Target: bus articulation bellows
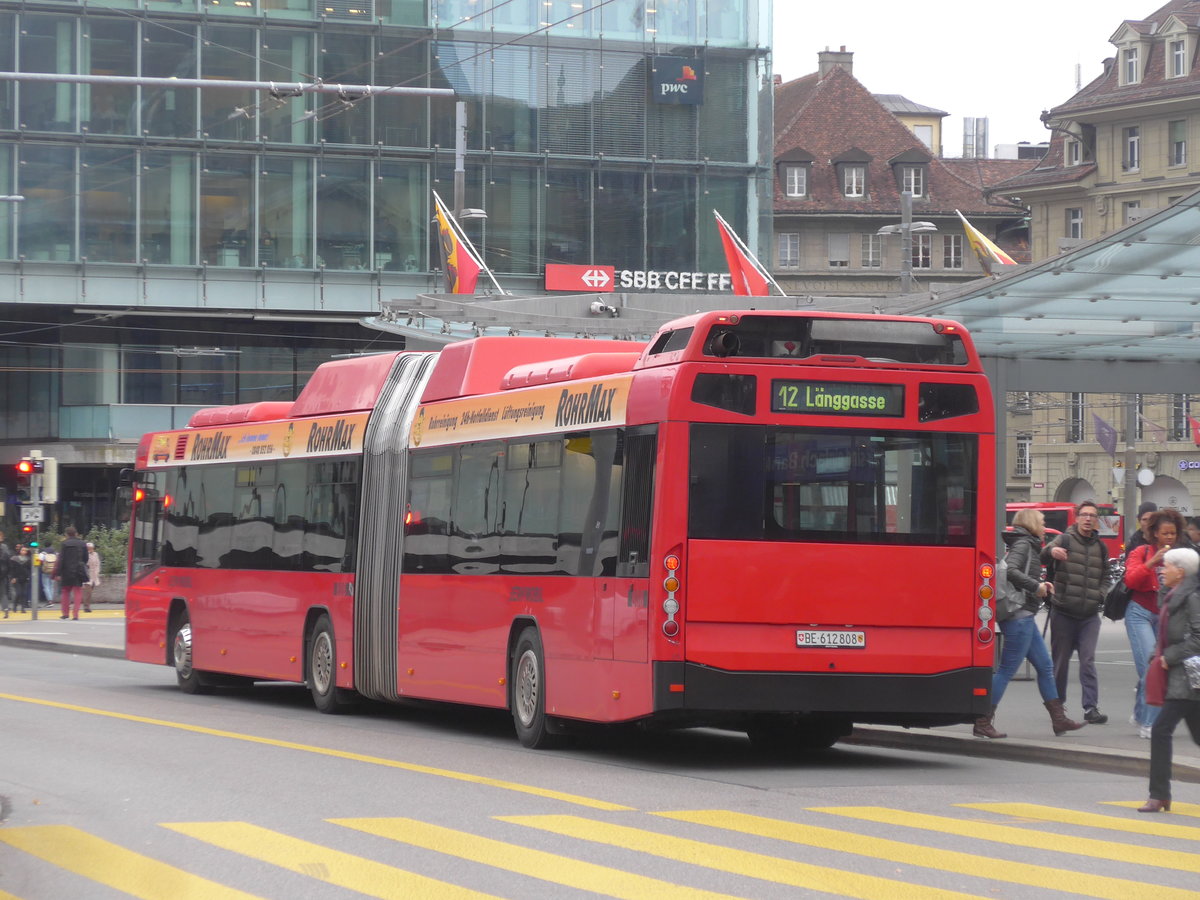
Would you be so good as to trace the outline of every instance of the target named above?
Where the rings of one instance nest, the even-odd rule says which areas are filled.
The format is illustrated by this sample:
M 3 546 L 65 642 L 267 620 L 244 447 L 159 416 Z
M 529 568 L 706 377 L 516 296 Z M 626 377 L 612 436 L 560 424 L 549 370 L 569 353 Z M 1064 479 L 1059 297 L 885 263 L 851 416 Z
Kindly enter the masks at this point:
M 522 744 L 545 747 L 574 722 L 708 725 L 745 730 L 756 743 L 804 748 L 828 747 L 858 722 L 926 726 L 967 722 L 989 711 L 993 634 L 990 575 L 995 561 L 994 424 L 990 391 L 971 340 L 960 325 L 946 320 L 788 311 L 702 313 L 667 323 L 650 343 L 551 338 L 485 337 L 450 345 L 438 353 L 387 353 L 325 363 L 293 403 L 258 403 L 201 410 L 184 429 L 146 435 L 138 446 L 129 568 L 126 657 L 174 667 L 183 691 L 264 680 L 306 683 L 321 711 L 338 711 L 357 695 L 381 701 L 424 700 L 510 709 Z

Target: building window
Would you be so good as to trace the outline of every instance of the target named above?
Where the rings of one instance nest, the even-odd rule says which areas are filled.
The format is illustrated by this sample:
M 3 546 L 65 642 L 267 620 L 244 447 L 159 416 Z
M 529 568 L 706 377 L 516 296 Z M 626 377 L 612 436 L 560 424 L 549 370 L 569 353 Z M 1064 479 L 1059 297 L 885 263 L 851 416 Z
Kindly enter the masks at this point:
M 778 267 L 783 268 L 798 268 L 800 264 L 800 235 L 796 233 L 779 233 L 777 237 L 777 247 Z
M 927 269 L 932 267 L 932 234 L 914 234 L 912 238 L 912 250 L 911 257 L 913 269 Z
M 963 249 L 964 235 L 958 234 L 942 235 L 943 245 L 943 268 L 948 269 L 963 269 Z
M 1015 474 L 1019 476 L 1030 476 L 1032 473 L 1032 462 L 1031 458 L 1032 442 L 1032 436 L 1028 435 L 1018 435 L 1016 441 L 1016 455 Z
M 1127 171 L 1136 171 L 1140 169 L 1140 129 L 1137 125 L 1123 129 L 1123 168 Z
M 874 234 L 861 234 L 861 266 L 866 267 L 882 267 L 883 245 L 882 235 Z
M 1187 146 L 1186 135 L 1187 124 L 1186 120 L 1173 120 L 1168 123 L 1169 138 L 1168 149 L 1169 156 L 1168 161 L 1169 166 L 1181 166 L 1186 165 L 1187 161 L 1186 144 Z
M 1187 63 L 1186 40 L 1180 39 L 1171 41 L 1168 45 L 1168 77 L 1180 77 L 1187 74 Z
M 1078 239 L 1083 239 L 1083 208 L 1066 208 L 1065 213 L 1066 223 L 1065 236 L 1069 238 Z
M 904 166 L 901 170 L 901 190 L 911 193 L 913 197 L 920 197 L 924 196 L 924 167 L 920 166 Z
M 912 129 L 914 135 L 929 149 L 933 149 L 933 125 L 914 125 Z
M 866 167 L 861 165 L 848 165 L 843 168 L 842 178 L 843 188 L 843 194 L 848 197 L 861 197 L 865 195 Z
M 807 180 L 808 168 L 804 166 L 785 166 L 785 194 L 789 197 L 805 197 L 807 193 Z
M 1186 394 L 1172 394 L 1170 400 L 1170 410 L 1169 439 L 1173 441 L 1189 440 L 1191 436 L 1190 418 L 1191 414 L 1190 407 L 1190 397 Z
M 1082 143 L 1080 140 L 1066 140 L 1064 151 L 1065 161 L 1066 166 L 1076 166 L 1080 164 L 1082 160 Z
M 849 244 L 850 235 L 843 233 L 830 233 L 828 239 L 829 267 L 848 267 L 850 263 Z
M 1081 443 L 1084 439 L 1084 393 L 1070 393 L 1068 401 L 1067 442 L 1072 443 Z
M 1123 74 L 1123 84 L 1136 84 L 1139 80 L 1139 56 L 1138 49 L 1136 47 L 1127 49 L 1122 52 Z
M 1122 220 L 1123 224 L 1129 224 L 1139 219 L 1140 201 L 1136 200 L 1122 203 Z

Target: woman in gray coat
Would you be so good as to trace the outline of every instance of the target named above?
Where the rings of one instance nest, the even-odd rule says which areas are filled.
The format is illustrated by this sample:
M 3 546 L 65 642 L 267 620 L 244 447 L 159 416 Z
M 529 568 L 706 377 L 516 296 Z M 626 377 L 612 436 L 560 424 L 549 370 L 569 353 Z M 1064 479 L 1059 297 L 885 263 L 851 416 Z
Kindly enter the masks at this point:
M 1151 665 L 1161 665 L 1167 672 L 1166 698 L 1151 731 L 1149 798 L 1139 811 L 1145 813 L 1169 812 L 1173 733 L 1180 719 L 1186 722 L 1194 742 L 1200 746 L 1200 690 L 1191 688 L 1183 660 L 1200 654 L 1200 555 L 1188 548 L 1175 548 L 1164 555 L 1162 610 L 1159 626 L 1161 653 L 1151 661 Z

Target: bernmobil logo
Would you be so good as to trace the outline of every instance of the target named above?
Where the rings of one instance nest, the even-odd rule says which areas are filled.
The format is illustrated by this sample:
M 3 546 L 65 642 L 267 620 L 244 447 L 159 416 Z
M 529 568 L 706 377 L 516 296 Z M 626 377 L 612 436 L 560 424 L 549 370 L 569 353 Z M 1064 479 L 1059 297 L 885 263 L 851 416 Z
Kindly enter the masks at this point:
M 653 58 L 653 76 L 652 83 L 655 101 L 661 103 L 699 105 L 703 103 L 703 66 L 699 60 L 672 56 L 659 56 Z

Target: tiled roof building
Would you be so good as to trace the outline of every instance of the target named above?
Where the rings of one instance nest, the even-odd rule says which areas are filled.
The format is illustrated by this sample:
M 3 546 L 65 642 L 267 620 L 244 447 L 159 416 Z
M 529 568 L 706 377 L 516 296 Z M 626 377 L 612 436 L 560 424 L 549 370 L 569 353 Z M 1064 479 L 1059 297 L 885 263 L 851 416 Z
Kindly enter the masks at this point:
M 1144 18 L 1123 21 L 1110 38 L 1117 54 L 1103 61 L 1102 73 L 1065 102 L 1043 113 L 1043 120 L 1053 131 L 1049 153 L 1034 169 L 999 184 L 995 196 L 1019 199 L 1030 207 L 1033 260 L 1044 259 L 1077 244 L 1115 230 L 1200 188 L 1200 175 L 1188 159 L 1188 146 L 1200 140 L 1200 0 L 1172 0 Z
M 922 287 L 931 282 L 957 282 L 979 277 L 983 273 L 966 242 L 956 209 L 1018 259 L 1029 258 L 1023 246 L 1025 210 L 1016 201 L 987 198 L 985 189 L 1031 167 L 1030 161 L 940 158 L 936 136 L 928 144 L 902 121 L 938 123 L 945 113 L 894 95 L 873 95 L 852 75 L 851 56 L 844 51 L 819 53 L 819 71 L 777 86 L 775 100 L 775 274 L 788 293 L 892 293 L 899 288 L 901 239 L 877 234 L 880 227 L 900 222 L 901 191 L 913 193 L 913 220 L 935 223 L 937 233 L 913 234 L 912 272 Z M 938 134 L 931 123 L 929 136 Z

